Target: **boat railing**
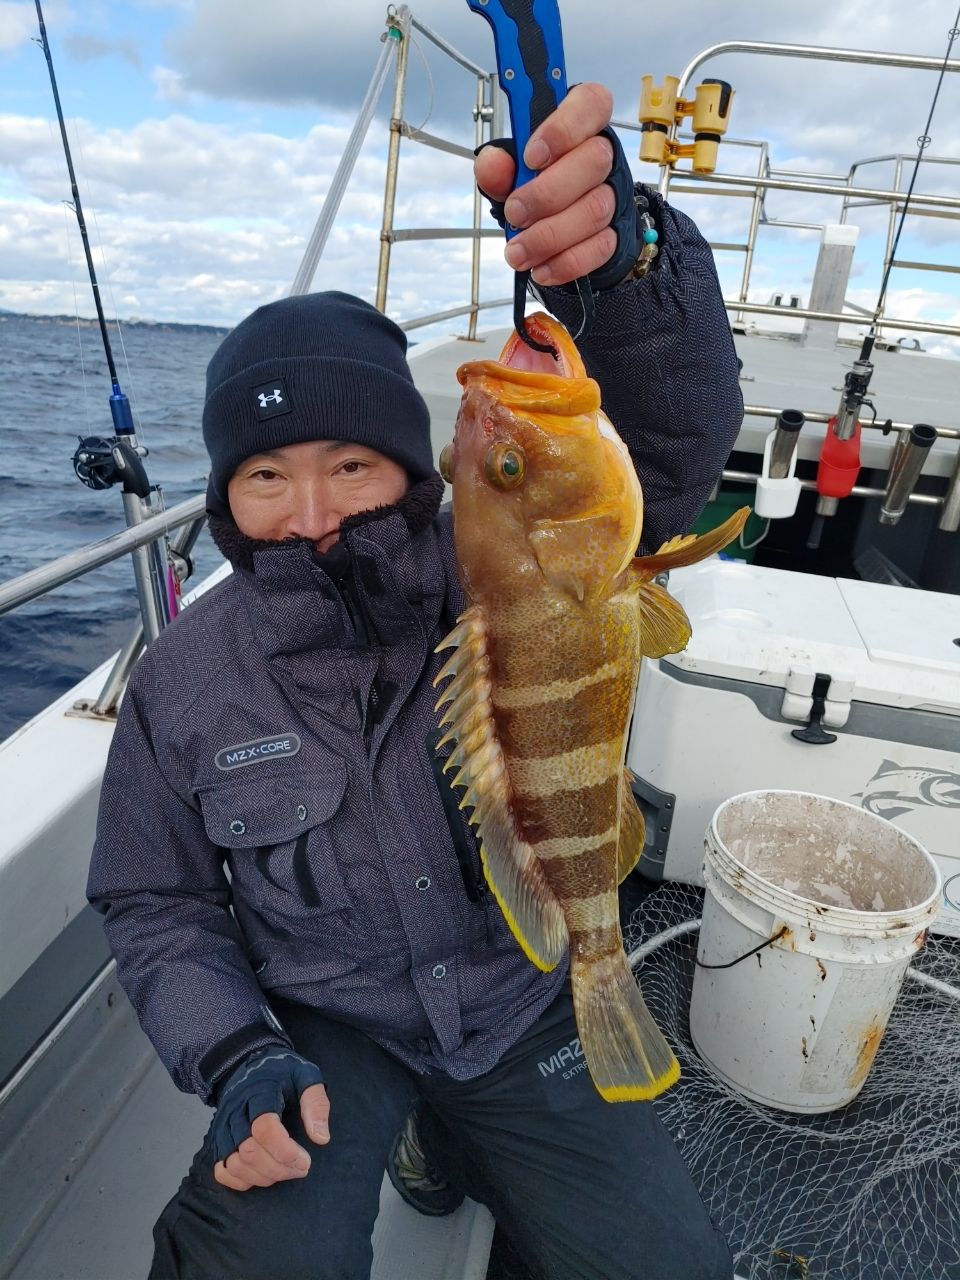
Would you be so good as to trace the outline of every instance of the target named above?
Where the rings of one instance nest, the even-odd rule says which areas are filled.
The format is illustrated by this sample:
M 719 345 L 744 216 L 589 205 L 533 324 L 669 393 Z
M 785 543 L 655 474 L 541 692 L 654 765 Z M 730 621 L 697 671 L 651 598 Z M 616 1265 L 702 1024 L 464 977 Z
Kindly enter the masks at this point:
M 896 235 L 897 217 L 904 206 L 902 200 L 887 200 L 888 208 L 887 235 L 883 264 L 884 270 L 889 266 L 896 269 L 903 269 L 960 274 L 960 266 L 950 263 L 893 258 Z M 868 158 L 855 162 L 849 170 L 847 186 L 853 188 L 856 171 L 869 165 L 887 163 L 894 163 L 893 191 L 904 195 L 902 186 L 904 165 L 915 163 L 917 156 L 904 154 L 892 154 Z M 935 155 L 928 155 L 921 151 L 920 162 L 924 164 L 960 166 L 960 157 Z M 849 208 L 866 207 L 879 203 L 873 200 L 854 200 L 846 195 L 841 208 L 840 222 L 845 223 Z M 956 212 L 920 207 L 912 211 L 916 216 L 927 217 L 947 216 L 955 218 L 959 216 Z M 878 318 L 882 320 L 882 308 Z
M 400 151 L 402 138 L 473 163 L 474 149 L 415 127 L 404 116 L 411 34 L 414 30 L 475 79 L 474 122 L 474 147 L 506 132 L 503 95 L 499 91 L 496 74 L 481 67 L 412 14 L 407 5 L 388 7 L 383 47 L 360 110 L 290 291 L 293 295 L 308 291 L 384 86 L 392 62 L 395 72 L 386 167 L 375 300 L 378 309 L 387 312 L 391 260 L 393 245 L 413 241 L 468 239 L 472 241 L 469 301 L 464 305 L 400 321 L 400 327 L 407 331 L 467 315 L 467 339 L 475 338 L 479 312 L 511 305 L 511 297 L 482 300 L 480 287 L 481 239 L 500 237 L 499 229 L 482 226 L 482 198 L 475 186 L 470 227 L 395 227 Z
M 759 152 L 756 174 L 681 174 L 683 186 L 673 180 L 676 176 L 669 167 L 663 167 L 659 184 L 662 195 L 674 191 L 752 199 L 749 227 L 745 244 L 711 244 L 716 251 L 744 252 L 745 259 L 738 298 L 726 300 L 727 309 L 735 313 L 734 324 L 742 324 L 744 314 L 783 316 L 781 307 L 748 302 L 748 293 L 758 234 L 762 228 L 820 229 L 821 224 L 789 221 L 764 217 L 764 202 L 768 190 L 831 196 L 841 200 L 838 222 L 845 222 L 850 208 L 886 205 L 889 210 L 887 240 L 883 266 L 885 270 L 892 256 L 897 217 L 905 207 L 906 193 L 902 188 L 904 162 L 913 162 L 916 156 L 894 155 L 854 161 L 846 176 L 771 168 L 766 143 L 724 139 L 724 145 L 756 146 Z M 960 73 L 960 60 L 840 48 L 748 41 L 727 41 L 709 47 L 697 55 L 682 72 L 676 93 L 683 98 L 694 77 L 709 60 L 723 55 L 742 54 L 803 59 L 947 73 Z M 946 194 L 911 192 L 908 212 L 913 216 L 960 219 L 960 197 Z M 882 328 L 960 337 L 960 325 L 888 316 L 883 301 L 875 312 L 867 313 Z M 856 186 L 858 169 L 884 160 L 896 165 L 891 188 Z M 849 325 L 858 318 L 850 314 L 791 308 L 791 317 Z M 952 264 L 897 259 L 892 265 L 898 268 L 958 273 L 960 268 Z M 921 161 L 927 164 L 960 164 L 957 157 L 923 155 L 928 139 L 920 139 Z M 670 137 L 681 137 L 674 125 Z
M 175 529 L 181 530 L 169 547 L 175 557 L 188 558 L 205 524 L 206 494 L 200 494 L 94 543 L 83 546 L 0 585 L 0 616 L 98 568 L 121 558 L 153 543 Z M 75 704 L 74 713 L 99 718 L 112 718 L 129 675 L 145 644 L 145 626 L 140 622 L 134 628 L 115 661 L 102 691 L 95 701 Z
M 480 276 L 480 240 L 503 234 L 482 224 L 482 197 L 470 178 L 474 197 L 470 227 L 395 227 L 396 203 L 401 140 L 408 140 L 473 162 L 474 150 L 416 127 L 404 118 L 410 35 L 415 30 L 476 80 L 473 113 L 475 146 L 508 132 L 504 101 L 495 73 L 481 67 L 412 14 L 408 5 L 390 6 L 374 73 L 291 288 L 292 295 L 308 291 L 390 71 L 395 70 L 376 287 L 376 306 L 387 310 L 392 247 L 405 241 L 471 239 L 469 299 L 465 304 L 400 321 L 406 331 L 466 315 L 468 339 L 476 339 L 479 312 L 512 304 L 512 298 L 482 299 Z M 728 137 L 723 144 L 757 151 L 756 173 L 673 174 L 665 167 L 660 178 L 660 191 L 738 197 L 752 201 L 745 241 L 711 241 L 713 251 L 742 253 L 745 259 L 737 298 L 724 299 L 736 325 L 747 314 L 783 317 L 784 307 L 747 301 L 760 229 L 821 230 L 822 223 L 768 217 L 764 205 L 768 190 L 832 196 L 841 201 L 839 221 L 845 221 L 849 210 L 867 204 L 890 207 L 885 264 L 891 258 L 895 220 L 907 197 L 901 186 L 906 155 L 870 157 L 854 162 L 846 175 L 782 169 L 771 166 L 769 144 L 763 140 Z M 204 524 L 204 497 L 199 495 L 101 541 L 79 549 L 0 586 L 0 616 L 89 571 L 147 546 L 174 528 L 182 530 L 171 548 L 174 554 L 187 557 Z M 685 67 L 677 91 L 682 98 L 694 74 L 710 59 L 726 54 L 742 53 L 946 72 L 960 72 L 960 61 L 812 46 L 732 41 L 707 47 Z M 960 325 L 886 316 L 845 302 L 842 313 L 791 306 L 790 318 L 848 324 L 865 318 L 905 332 L 960 336 Z M 75 713 L 102 718 L 113 717 L 127 677 L 144 645 L 144 629 L 140 625 L 124 645 L 98 699 L 75 707 Z M 910 212 L 918 216 L 960 218 L 960 196 L 911 192 Z M 859 169 L 885 161 L 895 165 L 892 188 L 857 186 Z M 748 416 L 776 419 L 780 406 L 746 405 Z M 895 261 L 894 266 L 957 272 L 956 265 Z M 947 498 L 911 492 L 909 502 L 943 506 L 945 519 Z M 909 432 L 911 422 L 862 423 L 868 429 Z M 960 440 L 960 428 L 935 425 L 938 437 Z M 640 133 L 640 122 L 614 120 L 619 131 Z M 923 156 L 925 163 L 960 164 L 957 157 Z M 804 410 L 808 422 L 828 422 L 829 414 Z M 881 491 L 860 486 L 853 493 L 863 497 L 883 496 Z M 727 480 L 756 479 L 744 473 L 726 471 Z

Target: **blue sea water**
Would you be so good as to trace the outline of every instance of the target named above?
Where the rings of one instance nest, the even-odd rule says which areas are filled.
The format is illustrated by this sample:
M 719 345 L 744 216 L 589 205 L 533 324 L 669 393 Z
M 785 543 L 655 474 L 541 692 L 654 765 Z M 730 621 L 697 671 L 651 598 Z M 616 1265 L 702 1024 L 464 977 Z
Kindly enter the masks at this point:
M 63 320 L 0 314 L 0 370 L 6 393 L 0 431 L 0 581 L 5 581 L 125 527 L 119 488 L 98 493 L 87 488 L 74 476 L 71 461 L 79 435 L 113 435 L 109 403 L 111 389 L 98 329 Z M 139 619 L 131 562 L 127 556 L 0 618 L 0 741 L 116 651 Z M 203 491 L 207 463 L 200 430 L 205 368 L 226 330 L 135 325 L 123 328 L 123 343 L 111 332 L 120 381 L 134 408 L 138 437 L 150 449 L 146 464 L 151 481 L 161 486 L 167 507 Z M 219 563 L 219 555 L 205 531 L 194 552 L 195 583 Z

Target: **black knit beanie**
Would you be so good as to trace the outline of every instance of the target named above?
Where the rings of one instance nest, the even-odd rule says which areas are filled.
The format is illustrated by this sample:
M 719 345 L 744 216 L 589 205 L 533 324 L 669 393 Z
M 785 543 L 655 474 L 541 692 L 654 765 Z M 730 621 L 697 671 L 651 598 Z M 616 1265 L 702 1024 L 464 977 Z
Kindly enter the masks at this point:
M 286 298 L 260 307 L 228 334 L 208 365 L 202 432 L 211 462 L 206 509 L 218 515 L 228 515 L 227 484 L 241 462 L 260 451 L 313 440 L 337 440 L 361 444 L 382 453 L 404 467 L 414 482 L 433 472 L 428 408 L 414 385 L 405 356 L 407 344 L 403 331 L 374 307 L 360 299 L 341 292 L 326 292 Z

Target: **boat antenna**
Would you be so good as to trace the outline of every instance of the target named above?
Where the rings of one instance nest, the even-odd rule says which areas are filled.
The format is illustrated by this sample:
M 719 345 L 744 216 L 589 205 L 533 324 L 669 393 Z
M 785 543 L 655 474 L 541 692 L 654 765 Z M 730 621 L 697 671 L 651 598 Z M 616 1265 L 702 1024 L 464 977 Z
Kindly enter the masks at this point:
M 72 204 L 79 226 L 112 388 L 110 406 L 114 429 L 113 440 L 92 436 L 82 438 L 72 460 L 75 472 L 84 485 L 96 490 L 107 489 L 118 483 L 122 485 L 124 512 L 129 527 L 162 510 L 162 499 L 159 489 L 150 484 L 143 461 L 148 451 L 137 441 L 129 399 L 121 389 L 112 350 L 87 231 L 40 0 L 35 0 L 40 34 L 39 40 L 47 65 L 71 184 Z M 151 642 L 178 611 L 179 580 L 173 566 L 167 541 L 163 538 L 152 543 L 133 556 L 139 601 L 147 642 Z
M 892 269 L 895 264 L 897 250 L 922 160 L 924 151 L 928 148 L 932 140 L 930 133 L 933 118 L 953 47 L 960 34 L 960 8 L 959 6 L 953 24 L 948 33 L 949 39 L 923 131 L 916 141 L 918 149 L 904 202 L 901 211 L 889 257 L 886 263 L 876 306 L 870 329 L 864 339 L 860 355 L 861 362 L 869 360 L 873 348 Z

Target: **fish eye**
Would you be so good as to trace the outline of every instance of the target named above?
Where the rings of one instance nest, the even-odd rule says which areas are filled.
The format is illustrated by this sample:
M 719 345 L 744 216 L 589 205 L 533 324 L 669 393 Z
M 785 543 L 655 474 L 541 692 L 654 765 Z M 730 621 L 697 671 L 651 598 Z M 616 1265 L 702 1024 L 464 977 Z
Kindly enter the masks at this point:
M 440 453 L 438 461 L 438 469 L 443 479 L 448 483 L 452 483 L 453 479 L 453 445 L 449 443 L 443 447 Z
M 494 486 L 503 489 L 508 489 L 516 486 L 523 481 L 525 470 L 525 458 L 523 452 L 517 446 L 501 443 L 495 445 L 488 451 L 485 461 L 485 469 L 487 477 Z

